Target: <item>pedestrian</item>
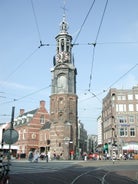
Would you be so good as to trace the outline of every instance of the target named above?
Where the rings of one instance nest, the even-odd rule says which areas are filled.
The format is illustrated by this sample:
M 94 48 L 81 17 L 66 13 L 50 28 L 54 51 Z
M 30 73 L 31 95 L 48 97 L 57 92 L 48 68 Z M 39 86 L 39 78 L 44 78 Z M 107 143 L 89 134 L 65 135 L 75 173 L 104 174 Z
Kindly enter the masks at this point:
M 43 161 L 44 160 L 46 156 L 44 152 L 43 151 L 40 155 L 40 157 Z
M 33 152 L 30 150 L 28 157 L 28 159 L 31 163 L 33 159 Z
M 54 152 L 53 157 L 55 161 L 57 158 L 55 151 Z
M 36 150 L 34 154 L 34 157 L 33 162 L 36 162 L 37 164 L 39 156 L 39 152 Z
M 48 154 L 46 152 L 46 161 L 48 164 Z

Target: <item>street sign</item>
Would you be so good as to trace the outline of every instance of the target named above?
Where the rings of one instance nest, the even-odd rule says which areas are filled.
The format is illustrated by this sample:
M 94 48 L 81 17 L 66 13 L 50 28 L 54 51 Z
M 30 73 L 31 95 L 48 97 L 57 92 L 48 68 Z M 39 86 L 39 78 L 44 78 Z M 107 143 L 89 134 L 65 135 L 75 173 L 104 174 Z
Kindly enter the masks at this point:
M 17 142 L 19 135 L 17 131 L 13 129 L 9 129 L 5 130 L 5 131 L 3 135 L 3 139 L 6 144 L 15 144 L 13 143 Z

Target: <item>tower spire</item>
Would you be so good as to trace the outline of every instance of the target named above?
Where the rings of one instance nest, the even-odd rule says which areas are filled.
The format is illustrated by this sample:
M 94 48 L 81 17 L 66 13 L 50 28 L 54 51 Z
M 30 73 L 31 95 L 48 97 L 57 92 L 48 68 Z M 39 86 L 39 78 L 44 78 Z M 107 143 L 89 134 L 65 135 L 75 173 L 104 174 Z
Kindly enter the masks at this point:
M 64 4 L 62 8 L 63 10 L 63 15 L 62 22 L 60 24 L 60 29 L 61 33 L 67 33 L 68 27 L 68 23 L 66 21 L 66 10 L 67 10 L 65 6 L 66 4 L 66 0 L 64 0 Z

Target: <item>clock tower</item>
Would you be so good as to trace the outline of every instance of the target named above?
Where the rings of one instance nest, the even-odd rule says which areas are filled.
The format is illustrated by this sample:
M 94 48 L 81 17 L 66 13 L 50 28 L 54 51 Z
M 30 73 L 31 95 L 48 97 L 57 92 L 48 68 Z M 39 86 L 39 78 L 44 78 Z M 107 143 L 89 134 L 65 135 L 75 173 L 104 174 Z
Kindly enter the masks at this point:
M 76 79 L 77 71 L 74 65 L 74 59 L 72 55 L 72 36 L 68 34 L 68 25 L 66 21 L 65 16 L 63 16 L 63 19 L 60 25 L 60 30 L 59 34 L 55 37 L 57 43 L 56 48 L 56 53 L 53 59 L 53 68 L 51 69 L 52 77 L 51 85 L 50 108 L 51 125 L 50 134 L 50 153 L 56 155 L 62 156 L 64 160 L 65 159 L 69 159 L 72 158 L 76 151 L 77 146 L 78 130 L 77 108 L 78 98 L 76 94 Z

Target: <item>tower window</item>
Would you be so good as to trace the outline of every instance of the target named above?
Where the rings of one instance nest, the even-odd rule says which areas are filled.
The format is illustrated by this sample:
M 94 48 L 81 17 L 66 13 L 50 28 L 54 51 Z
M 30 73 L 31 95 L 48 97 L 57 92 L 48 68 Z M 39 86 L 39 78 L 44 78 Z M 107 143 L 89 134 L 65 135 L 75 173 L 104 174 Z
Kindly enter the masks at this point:
M 69 46 L 67 44 L 67 52 L 69 52 Z
M 61 50 L 63 53 L 64 49 L 64 40 L 62 38 L 61 45 Z

